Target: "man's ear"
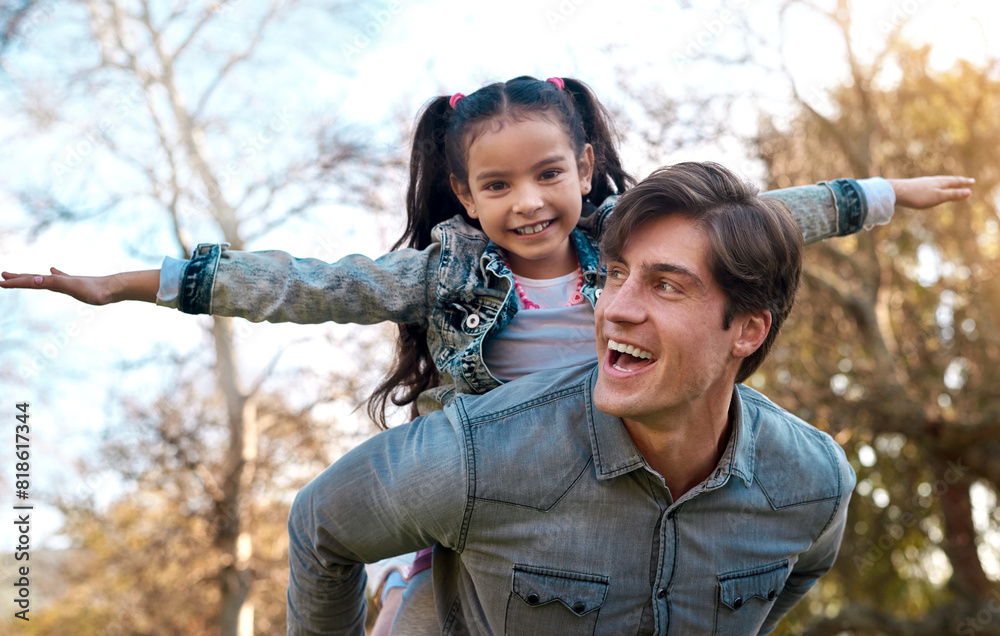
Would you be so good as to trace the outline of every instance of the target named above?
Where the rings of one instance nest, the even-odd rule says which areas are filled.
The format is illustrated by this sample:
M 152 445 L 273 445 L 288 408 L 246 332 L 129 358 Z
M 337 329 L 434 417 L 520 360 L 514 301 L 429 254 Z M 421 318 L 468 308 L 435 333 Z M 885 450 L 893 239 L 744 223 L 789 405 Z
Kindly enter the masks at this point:
M 452 173 L 450 176 L 450 183 L 452 190 L 465 208 L 470 218 L 478 218 L 476 213 L 474 201 L 466 184 L 462 182 Z
M 732 352 L 733 356 L 737 358 L 746 358 L 755 352 L 764 342 L 769 332 L 771 324 L 771 313 L 766 310 L 745 314 L 736 318 L 733 325 L 736 329 Z

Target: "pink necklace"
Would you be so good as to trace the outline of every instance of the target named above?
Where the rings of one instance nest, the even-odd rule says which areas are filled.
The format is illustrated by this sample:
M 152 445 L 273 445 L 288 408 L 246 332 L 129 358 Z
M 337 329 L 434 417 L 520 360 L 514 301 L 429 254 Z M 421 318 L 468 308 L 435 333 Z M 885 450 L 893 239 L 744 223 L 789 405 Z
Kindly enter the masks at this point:
M 584 280 L 582 270 L 578 263 L 577 272 L 579 273 L 576 288 L 565 305 L 567 307 L 577 305 L 583 303 L 584 297 L 581 292 Z M 515 290 L 526 310 L 536 309 L 540 309 L 539 305 L 528 298 L 512 270 L 511 271 L 514 281 Z

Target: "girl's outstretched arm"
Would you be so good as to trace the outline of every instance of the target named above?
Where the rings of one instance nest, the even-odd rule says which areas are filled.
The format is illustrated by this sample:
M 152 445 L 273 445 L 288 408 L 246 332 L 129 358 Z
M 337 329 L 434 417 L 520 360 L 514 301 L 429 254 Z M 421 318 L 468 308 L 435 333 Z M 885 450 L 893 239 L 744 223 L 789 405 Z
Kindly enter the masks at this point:
M 965 199 L 971 195 L 971 186 L 975 184 L 975 179 L 961 176 L 927 176 L 918 178 L 898 179 L 886 179 L 892 187 L 896 197 L 896 205 L 910 208 L 921 209 L 930 208 L 945 202 Z
M 106 276 L 73 276 L 52 267 L 50 275 L 19 274 L 3 271 L 0 288 L 44 289 L 68 295 L 84 303 L 95 305 L 102 305 L 127 300 L 135 300 L 155 303 L 159 284 L 159 270 L 150 270 L 118 273 Z
M 949 201 L 958 201 L 970 196 L 974 179 L 960 176 L 930 176 L 905 179 L 870 178 L 861 180 L 843 179 L 822 182 L 813 186 L 800 186 L 765 192 L 760 195 L 782 199 L 789 207 L 803 233 L 806 245 L 833 236 L 842 236 L 887 223 L 891 220 L 894 206 L 922 209 L 930 208 Z

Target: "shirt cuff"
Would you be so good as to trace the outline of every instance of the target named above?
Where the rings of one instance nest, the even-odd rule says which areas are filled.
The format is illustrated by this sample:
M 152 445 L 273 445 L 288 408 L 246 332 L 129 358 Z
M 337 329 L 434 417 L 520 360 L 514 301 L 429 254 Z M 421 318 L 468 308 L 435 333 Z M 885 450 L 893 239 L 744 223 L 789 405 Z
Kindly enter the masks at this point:
M 176 309 L 179 308 L 179 288 L 183 270 L 189 261 L 177 259 L 167 256 L 164 259 L 160 269 L 159 287 L 157 293 L 157 305 Z
M 864 194 L 867 204 L 867 213 L 864 223 L 864 229 L 869 230 L 876 225 L 884 225 L 890 222 L 894 211 L 895 201 L 895 193 L 888 181 L 880 177 L 874 177 L 856 181 Z

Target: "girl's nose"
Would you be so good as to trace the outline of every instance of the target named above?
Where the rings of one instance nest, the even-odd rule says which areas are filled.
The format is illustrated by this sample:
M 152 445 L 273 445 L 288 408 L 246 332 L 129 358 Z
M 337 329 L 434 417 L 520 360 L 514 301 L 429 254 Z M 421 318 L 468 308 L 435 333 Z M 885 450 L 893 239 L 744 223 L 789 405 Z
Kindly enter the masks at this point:
M 516 214 L 529 215 L 541 209 L 543 205 L 542 198 L 536 188 L 530 187 L 524 187 L 518 191 L 512 206 L 512 212 Z

